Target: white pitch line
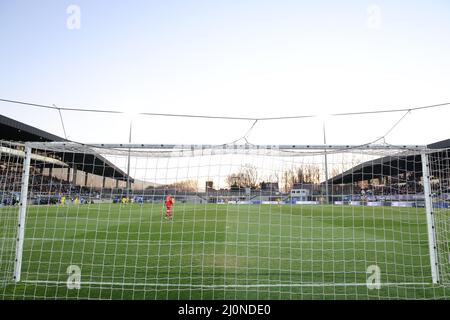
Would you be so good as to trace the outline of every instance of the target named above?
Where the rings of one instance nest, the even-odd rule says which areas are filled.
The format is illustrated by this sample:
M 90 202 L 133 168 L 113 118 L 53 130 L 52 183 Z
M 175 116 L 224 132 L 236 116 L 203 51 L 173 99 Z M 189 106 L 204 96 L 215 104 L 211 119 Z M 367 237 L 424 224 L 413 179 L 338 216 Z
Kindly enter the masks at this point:
M 344 287 L 367 286 L 367 283 L 305 283 L 283 284 L 259 284 L 241 285 L 237 284 L 223 285 L 184 284 L 162 283 L 128 283 L 106 282 L 94 282 L 81 282 L 79 286 L 88 285 L 111 286 L 136 286 L 140 287 L 144 286 L 163 287 L 176 287 L 199 288 L 241 288 L 274 287 Z M 404 282 L 400 283 L 380 283 L 381 287 L 403 286 L 408 285 L 416 286 L 419 285 L 432 285 L 432 283 L 416 282 Z M 36 284 L 40 284 L 67 285 L 67 282 L 63 281 L 33 280 L 24 280 L 23 283 Z
M 221 241 L 209 241 L 195 240 L 191 241 L 177 240 L 126 240 L 116 239 L 118 240 L 110 239 L 84 239 L 76 238 L 78 239 L 68 238 L 26 238 L 25 241 L 41 241 L 64 242 L 72 242 L 76 241 L 81 243 L 86 242 L 109 243 L 124 243 L 128 244 L 137 243 L 145 243 L 154 244 L 158 243 L 179 244 L 218 244 L 216 245 L 225 244 L 230 245 L 237 244 L 241 245 L 250 244 L 272 244 L 276 245 L 282 243 L 305 243 L 316 242 L 333 243 L 337 244 L 342 243 L 389 243 L 406 244 L 411 245 L 421 243 L 427 243 L 427 240 L 407 241 L 394 240 L 372 239 L 303 239 L 305 240 L 297 239 L 286 239 L 270 241 L 229 241 L 225 242 Z M 9 240 L 13 240 L 16 238 L 8 239 Z

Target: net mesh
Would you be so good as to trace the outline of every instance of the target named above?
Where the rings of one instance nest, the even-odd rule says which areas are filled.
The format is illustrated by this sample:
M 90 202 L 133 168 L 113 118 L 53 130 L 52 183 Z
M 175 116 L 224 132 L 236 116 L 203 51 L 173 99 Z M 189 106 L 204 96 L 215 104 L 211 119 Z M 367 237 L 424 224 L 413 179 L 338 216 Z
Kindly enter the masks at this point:
M 20 274 L 20 282 L 13 281 L 16 258 L 17 226 L 23 171 L 24 145 L 2 142 L 0 253 L 1 298 L 6 299 L 65 298 L 100 299 L 407 299 L 449 298 L 449 155 L 448 150 L 431 150 L 418 146 L 367 145 L 360 146 L 260 146 L 250 145 L 85 145 L 73 143 L 30 143 L 32 150 Z M 439 283 L 433 283 L 430 257 L 422 166 L 423 154 L 430 163 L 430 182 L 438 262 Z M 166 197 L 173 196 L 174 205 L 167 209 Z

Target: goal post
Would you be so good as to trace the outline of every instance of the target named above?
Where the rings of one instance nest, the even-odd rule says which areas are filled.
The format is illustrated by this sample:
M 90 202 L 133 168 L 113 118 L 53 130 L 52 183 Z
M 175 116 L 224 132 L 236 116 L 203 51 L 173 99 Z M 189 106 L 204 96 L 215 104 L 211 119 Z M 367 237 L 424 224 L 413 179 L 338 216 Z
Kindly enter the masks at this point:
M 428 160 L 428 156 L 425 152 L 421 154 L 422 166 L 422 171 L 424 191 L 425 204 L 427 220 L 428 239 L 429 245 L 429 250 L 432 280 L 436 285 L 439 281 L 438 258 L 437 250 L 436 237 L 436 231 L 433 210 L 433 206 L 431 190 L 430 179 L 430 172 Z
M 20 190 L 19 211 L 17 228 L 16 251 L 14 263 L 14 273 L 13 278 L 15 282 L 19 282 L 21 277 L 21 272 L 22 260 L 24 237 L 25 231 L 26 215 L 28 196 L 28 187 L 30 172 L 30 167 L 32 150 L 29 144 L 25 144 L 24 153 L 24 158 L 22 172 L 22 178 Z
M 81 144 L 70 142 L 32 142 L 21 145 L 1 141 L 0 213 L 4 218 L 0 222 L 0 270 L 3 284 L 0 288 L 0 299 L 32 299 L 36 298 L 87 299 L 433 299 L 450 297 L 449 214 L 450 194 L 448 150 L 414 145 L 258 145 L 248 144 L 200 145 L 154 144 Z M 168 194 L 175 198 L 172 205 L 165 204 Z
M 429 193 L 428 197 L 431 203 L 431 214 L 428 214 L 428 219 L 432 225 L 430 229 L 430 237 L 433 241 L 432 232 L 434 235 L 434 260 L 435 265 L 436 281 L 445 286 L 450 286 L 450 214 L 449 205 L 450 199 L 449 195 L 450 191 L 450 149 L 441 149 L 434 152 L 427 152 L 426 160 L 428 165 L 429 187 Z M 430 252 L 432 245 L 430 240 Z

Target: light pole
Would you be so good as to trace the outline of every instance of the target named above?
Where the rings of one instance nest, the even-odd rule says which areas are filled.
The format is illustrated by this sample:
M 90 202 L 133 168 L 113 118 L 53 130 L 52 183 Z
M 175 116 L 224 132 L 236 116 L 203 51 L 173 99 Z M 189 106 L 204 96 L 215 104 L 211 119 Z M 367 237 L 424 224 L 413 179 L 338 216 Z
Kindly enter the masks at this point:
M 127 177 L 126 192 L 127 200 L 129 199 L 130 183 L 130 161 L 131 153 L 131 149 L 129 146 L 127 169 Z M 129 132 L 129 144 L 131 144 L 132 130 L 132 119 L 130 119 Z
M 325 182 L 326 204 L 328 204 L 329 198 L 328 178 L 328 168 L 327 153 L 326 149 L 324 149 L 324 153 L 325 169 Z M 323 139 L 324 147 L 326 144 L 326 135 L 325 120 L 324 118 L 322 123 L 323 129 Z

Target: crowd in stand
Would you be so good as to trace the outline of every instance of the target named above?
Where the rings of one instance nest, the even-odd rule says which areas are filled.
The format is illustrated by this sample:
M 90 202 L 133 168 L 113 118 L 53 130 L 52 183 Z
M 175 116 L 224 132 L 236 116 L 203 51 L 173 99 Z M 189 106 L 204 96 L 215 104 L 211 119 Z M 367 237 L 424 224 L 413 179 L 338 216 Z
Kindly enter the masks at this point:
M 366 187 L 363 187 L 356 185 L 332 186 L 333 194 L 337 195 L 342 194 L 372 195 L 376 196 L 389 195 L 398 195 L 415 194 L 419 194 L 423 193 L 423 185 L 418 183 L 414 181 L 412 182 L 411 181 L 404 183 L 394 183 L 387 185 L 370 185 Z
M 18 170 L 13 169 L 9 169 L 1 167 L 0 170 L 0 186 L 1 190 L 8 191 L 20 191 L 21 175 L 19 178 L 20 172 L 19 174 Z
M 30 198 L 42 197 L 53 198 L 63 195 L 75 197 L 80 196 L 88 197 L 95 196 L 99 193 L 98 190 L 95 190 L 88 187 L 74 185 L 63 180 L 38 173 L 30 174 L 29 186 Z M 0 203 L 5 205 L 9 204 L 13 205 L 17 203 L 20 195 L 22 175 L 18 168 L 7 168 L 2 166 L 0 169 Z

